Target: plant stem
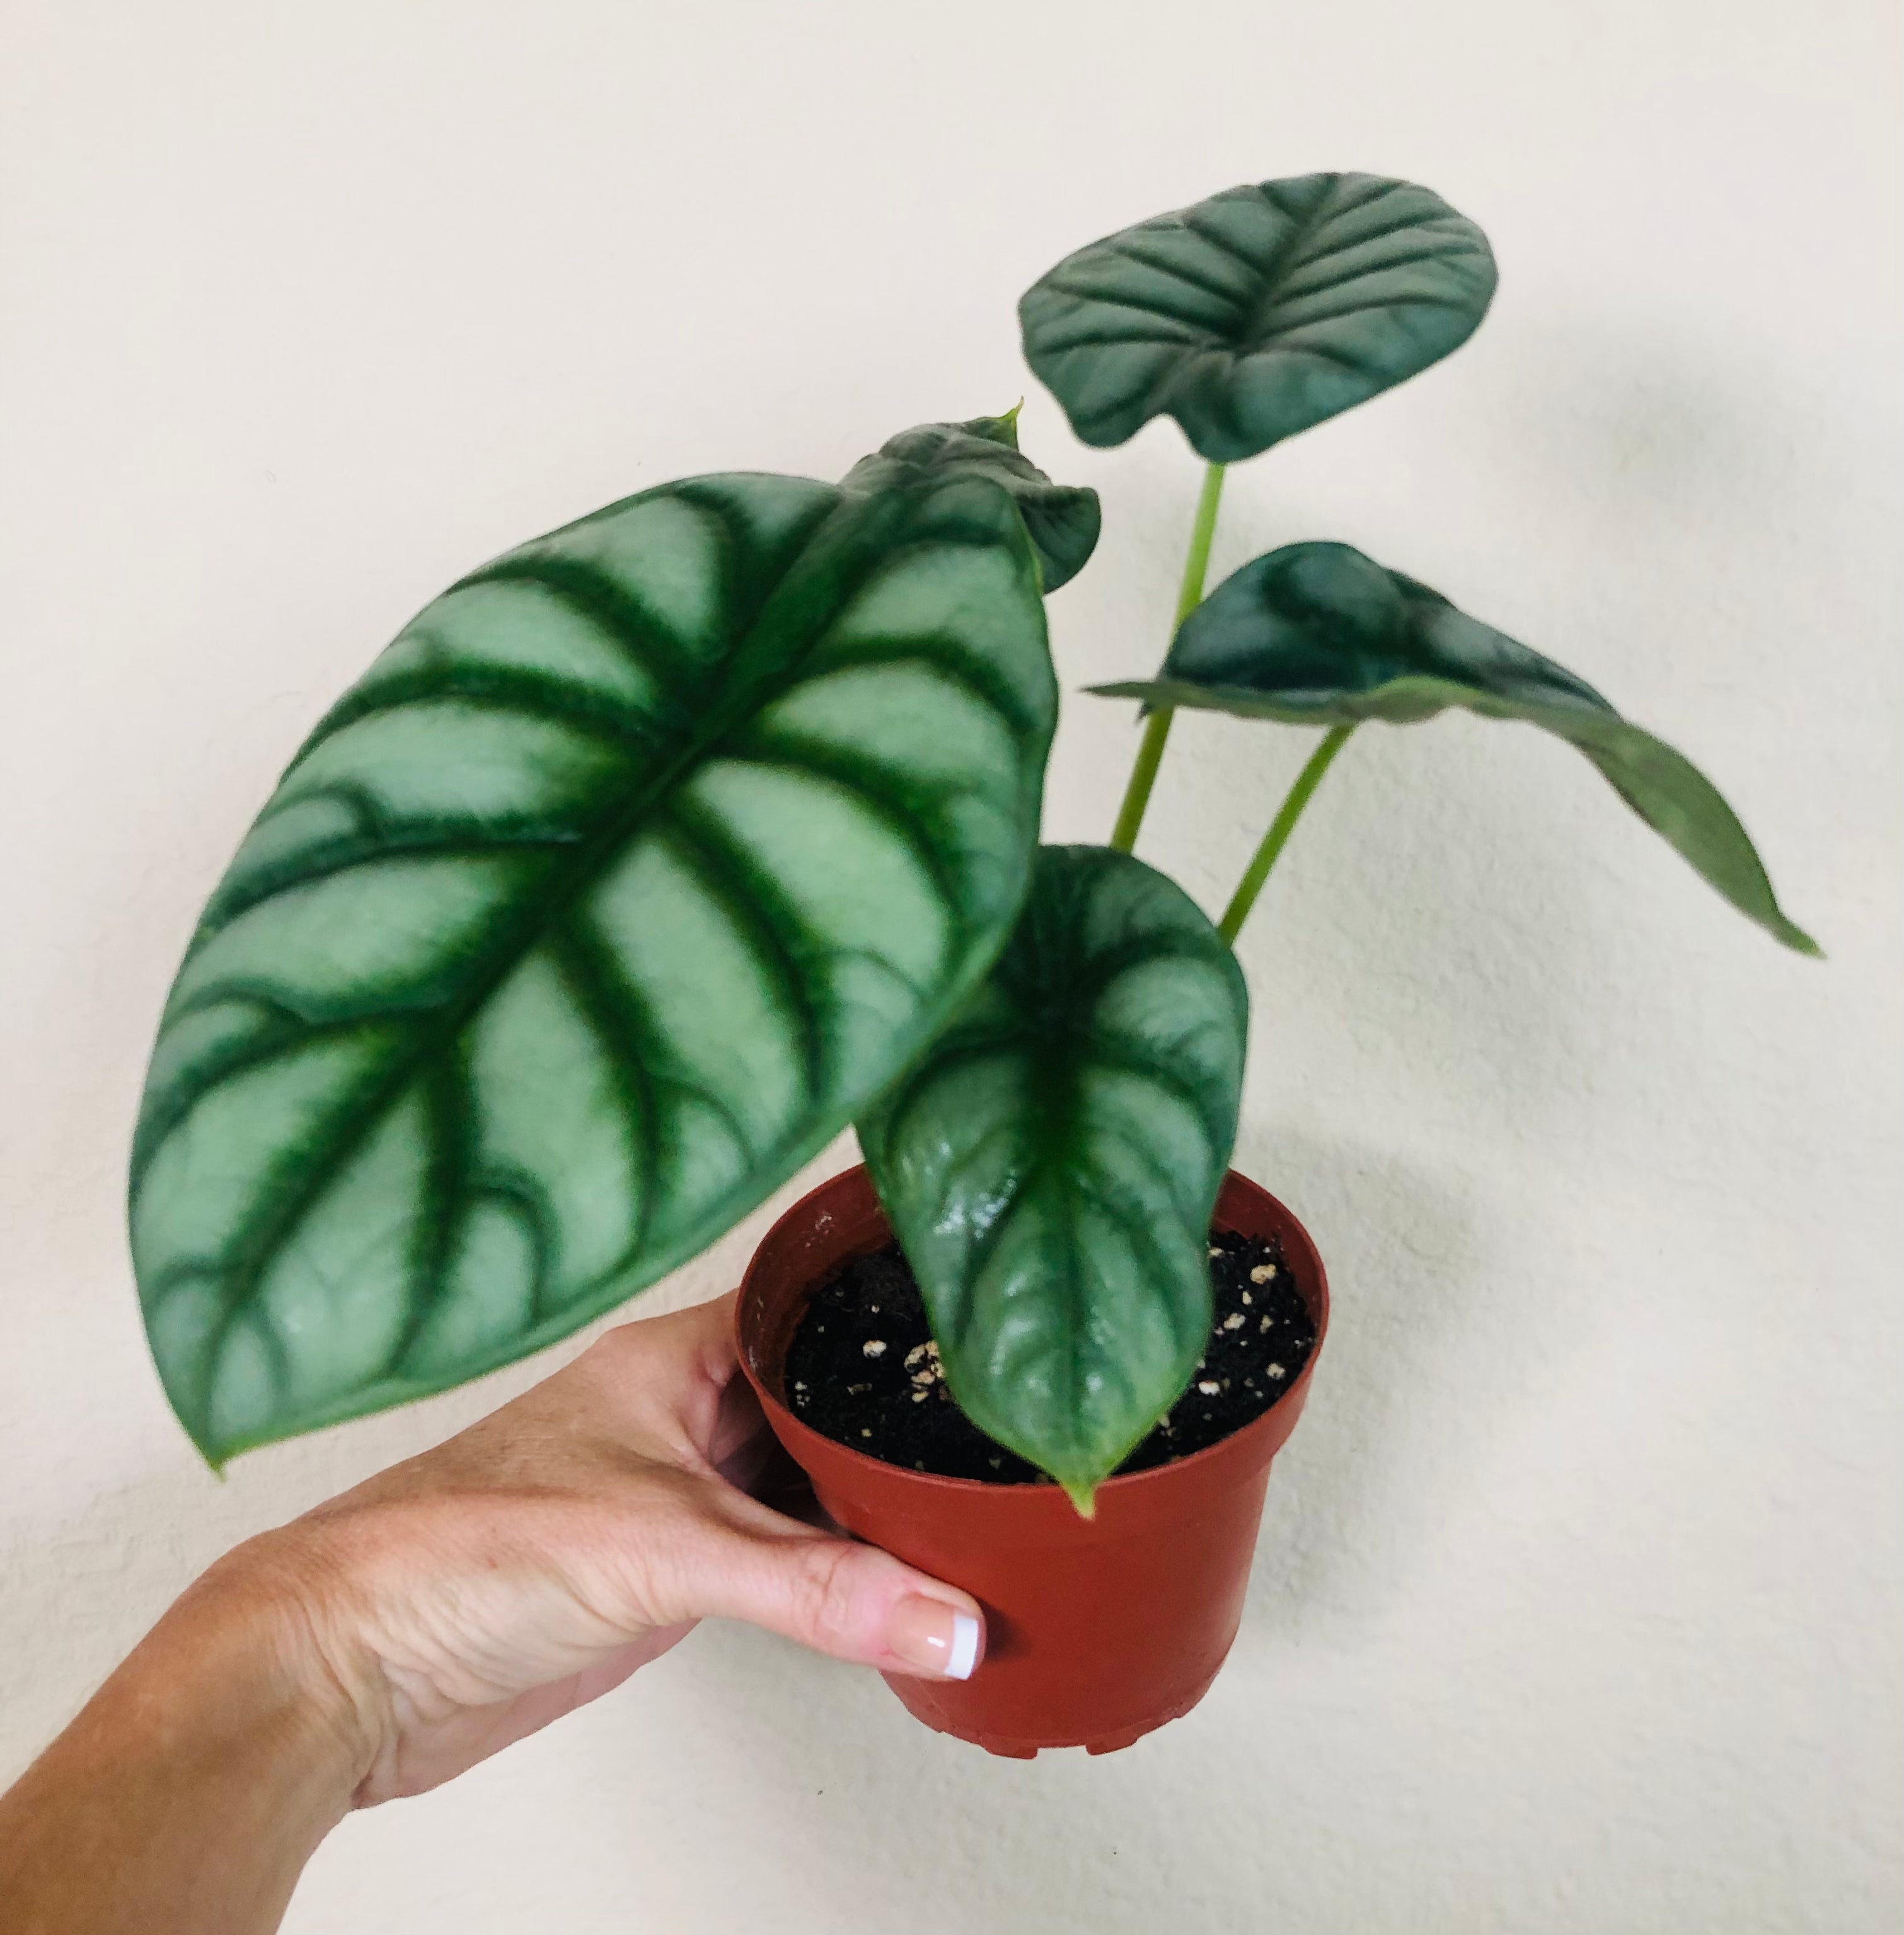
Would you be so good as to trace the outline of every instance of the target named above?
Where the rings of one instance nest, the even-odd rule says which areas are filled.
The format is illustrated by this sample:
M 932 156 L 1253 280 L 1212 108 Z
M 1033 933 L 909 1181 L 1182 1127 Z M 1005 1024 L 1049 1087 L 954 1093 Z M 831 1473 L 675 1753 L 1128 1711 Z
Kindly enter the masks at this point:
M 1128 853 L 1133 850 L 1160 762 L 1173 717 L 1172 708 L 1163 708 L 1153 711 L 1145 723 L 1142 738 L 1109 843 L 1112 849 Z
M 1225 465 L 1213 463 L 1208 466 L 1202 488 L 1172 626 L 1172 635 L 1201 602 L 1226 472 Z
M 1353 724 L 1341 724 L 1330 729 L 1307 761 L 1284 798 L 1218 924 L 1224 939 L 1233 944 L 1253 907 L 1271 871 L 1312 795 L 1353 730 Z
M 1109 844 L 1115 850 L 1128 853 L 1133 849 L 1170 729 L 1174 709 L 1165 706 L 1154 711 L 1148 720 Z M 1192 532 L 1171 636 L 1202 600 L 1225 472 L 1225 466 L 1211 463 L 1206 469 Z

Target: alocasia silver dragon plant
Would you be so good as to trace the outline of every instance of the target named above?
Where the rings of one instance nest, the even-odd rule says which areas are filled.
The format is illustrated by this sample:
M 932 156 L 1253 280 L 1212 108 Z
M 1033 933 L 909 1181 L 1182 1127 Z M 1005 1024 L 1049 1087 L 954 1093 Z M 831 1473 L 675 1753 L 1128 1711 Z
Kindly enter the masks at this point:
M 1017 451 L 1015 416 L 928 426 L 895 437 L 837 484 L 754 473 L 704 476 L 645 491 L 513 551 L 462 578 L 412 621 L 298 751 L 204 911 L 164 1012 L 131 1158 L 131 1242 L 152 1353 L 177 1414 L 211 1460 L 451 1386 L 560 1338 L 700 1251 L 851 1122 L 926 1300 L 954 1397 L 979 1426 L 1061 1481 L 1081 1505 L 1187 1384 L 1211 1318 L 1205 1239 L 1238 1117 L 1248 1001 L 1230 944 L 1323 771 L 1360 721 L 1417 722 L 1451 706 L 1540 726 L 1580 748 L 1631 808 L 1747 916 L 1806 952 L 1737 818 L 1697 771 L 1568 672 L 1344 544 L 1304 542 L 1270 552 L 1202 596 L 1224 469 L 1414 375 L 1464 343 L 1488 308 L 1495 268 L 1481 231 L 1422 187 L 1359 174 L 1321 174 L 1236 189 L 1090 245 L 1054 267 L 1021 301 L 1025 353 L 1086 443 L 1112 445 L 1167 414 L 1208 463 L 1172 641 L 1155 681 L 1097 688 L 1148 708 L 1132 783 L 1109 847 L 1040 847 L 1041 786 L 1058 705 L 1041 599 L 1082 568 L 1100 530 L 1095 494 L 1055 485 Z M 1131 851 L 1175 709 L 1188 705 L 1324 729 L 1218 925 Z

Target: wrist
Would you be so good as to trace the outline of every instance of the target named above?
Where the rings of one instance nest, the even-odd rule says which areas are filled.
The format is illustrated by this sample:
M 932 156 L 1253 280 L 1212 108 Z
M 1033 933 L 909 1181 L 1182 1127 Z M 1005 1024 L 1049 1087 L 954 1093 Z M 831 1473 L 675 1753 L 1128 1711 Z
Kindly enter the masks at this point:
M 127 1665 L 134 1667 L 148 1647 L 154 1650 L 153 1669 L 167 1671 L 174 1649 L 195 1660 L 198 1671 L 217 1671 L 229 1676 L 219 1714 L 249 1759 L 295 1781 L 314 1803 L 340 1817 L 379 1751 L 385 1718 L 376 1680 L 340 1655 L 335 1638 L 341 1586 L 321 1546 L 294 1525 L 247 1541 L 217 1562 L 176 1605 Z
M 0 1805 L 0 1894 L 25 1906 L 25 1926 L 95 1935 L 148 1935 L 152 1928 L 192 1929 L 196 1935 L 246 1935 L 276 1926 L 304 1863 L 350 1807 L 372 1751 L 373 1732 L 352 1692 L 331 1669 L 312 1629 L 298 1553 L 272 1536 L 242 1547 L 215 1566 L 170 1609 Z
M 170 1608 L 98 1696 L 119 1708 L 115 1719 L 174 1757 L 216 1769 L 220 1783 L 267 1795 L 288 1821 L 317 1823 L 319 1837 L 346 1812 L 371 1752 L 370 1716 L 320 1645 L 311 1605 L 315 1585 L 296 1549 L 276 1533 L 246 1543 L 217 1562 Z

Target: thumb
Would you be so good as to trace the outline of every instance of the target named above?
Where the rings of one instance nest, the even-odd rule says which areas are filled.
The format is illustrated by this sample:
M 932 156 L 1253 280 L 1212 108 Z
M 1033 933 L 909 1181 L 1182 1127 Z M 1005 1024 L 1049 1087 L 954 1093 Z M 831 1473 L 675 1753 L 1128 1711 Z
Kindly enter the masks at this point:
M 833 1657 L 889 1671 L 944 1679 L 967 1679 L 984 1656 L 985 1635 L 983 1611 L 971 1595 L 908 1566 L 879 1549 L 789 1520 L 743 1496 L 729 1493 L 680 1537 L 669 1565 L 675 1617 L 717 1617 L 744 1620 Z

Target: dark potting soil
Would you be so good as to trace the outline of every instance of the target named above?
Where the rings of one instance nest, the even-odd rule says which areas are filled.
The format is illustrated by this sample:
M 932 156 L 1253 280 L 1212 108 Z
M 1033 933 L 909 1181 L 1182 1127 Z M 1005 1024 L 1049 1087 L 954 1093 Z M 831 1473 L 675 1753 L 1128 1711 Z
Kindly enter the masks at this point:
M 915 1278 L 896 1243 L 849 1262 L 815 1292 L 795 1332 L 785 1363 L 785 1392 L 797 1416 L 825 1435 L 891 1463 L 940 1475 L 1012 1484 L 1047 1481 L 1041 1472 L 981 1432 L 950 1400 Z M 1314 1348 L 1315 1328 L 1275 1241 L 1213 1231 L 1209 1247 L 1215 1316 L 1204 1357 L 1173 1408 L 1118 1469 L 1121 1474 L 1142 1471 L 1208 1447 L 1261 1415 L 1289 1388 Z

